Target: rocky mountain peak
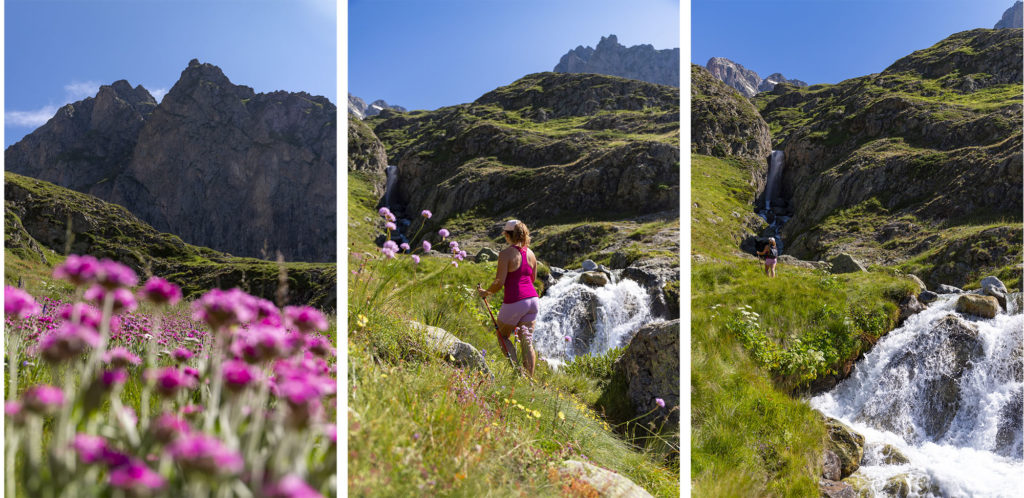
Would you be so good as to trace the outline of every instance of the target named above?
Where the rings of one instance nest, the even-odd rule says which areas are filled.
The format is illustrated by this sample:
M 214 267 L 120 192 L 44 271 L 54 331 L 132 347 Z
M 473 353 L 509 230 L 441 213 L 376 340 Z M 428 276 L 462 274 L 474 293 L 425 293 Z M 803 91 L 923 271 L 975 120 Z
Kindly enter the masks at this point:
M 975 29 L 954 34 L 931 47 L 916 51 L 898 60 L 883 71 L 882 75 L 888 75 L 907 72 L 916 74 L 924 78 L 938 79 L 956 72 L 958 76 L 947 79 L 944 86 L 958 86 L 964 91 L 971 91 L 995 85 L 1018 83 L 1022 80 L 1021 45 L 1022 32 L 1014 29 L 991 30 L 987 29 Z
M 101 87 L 97 96 L 64 106 L 52 120 L 4 151 L 8 171 L 51 182 L 120 205 L 159 230 L 179 235 L 184 241 L 240 255 L 272 257 L 279 249 L 288 261 L 334 261 L 335 253 L 336 108 L 328 99 L 303 92 L 255 93 L 251 87 L 232 84 L 219 67 L 193 59 L 159 105 L 141 85 L 135 88 L 123 80 Z
M 679 48 L 657 50 L 649 44 L 626 47 L 619 43 L 616 35 L 610 34 L 599 41 L 596 48 L 579 46 L 563 55 L 552 71 L 562 73 L 592 73 L 616 76 L 679 87 Z
M 368 104 L 362 99 L 351 94 L 348 94 L 348 112 L 360 119 L 378 115 L 383 111 L 387 109 L 400 112 L 407 112 L 407 109 L 401 106 L 388 104 L 385 100 L 381 99 L 376 100 Z
M 808 83 L 795 79 L 787 79 L 780 73 L 774 73 L 763 79 L 754 71 L 744 67 L 740 64 L 723 57 L 711 57 L 705 67 L 713 76 L 740 92 L 744 96 L 750 98 L 760 92 L 772 91 L 777 84 L 783 83 L 805 88 Z
M 1005 11 L 1000 21 L 995 24 L 994 29 L 1017 28 L 1024 28 L 1024 2 L 1018 0 L 1009 8 Z

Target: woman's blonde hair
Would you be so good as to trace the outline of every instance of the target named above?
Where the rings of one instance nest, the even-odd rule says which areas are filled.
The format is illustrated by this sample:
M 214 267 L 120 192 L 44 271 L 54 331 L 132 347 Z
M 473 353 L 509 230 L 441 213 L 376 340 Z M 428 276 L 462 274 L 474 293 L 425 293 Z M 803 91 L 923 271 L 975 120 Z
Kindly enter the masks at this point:
M 504 232 L 510 239 L 510 240 L 513 245 L 521 245 L 524 247 L 528 247 L 531 240 L 528 228 L 526 226 L 523 222 L 517 220 L 512 230 L 505 230 Z

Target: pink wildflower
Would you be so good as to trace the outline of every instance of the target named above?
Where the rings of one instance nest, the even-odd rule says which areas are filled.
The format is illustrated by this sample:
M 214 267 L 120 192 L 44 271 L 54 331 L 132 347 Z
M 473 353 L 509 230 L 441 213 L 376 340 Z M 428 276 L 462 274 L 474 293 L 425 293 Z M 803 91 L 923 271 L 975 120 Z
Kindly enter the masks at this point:
M 53 363 L 57 363 L 71 359 L 81 354 L 89 348 L 94 348 L 98 346 L 100 339 L 96 330 L 88 326 L 65 322 L 55 331 L 44 337 L 39 344 L 41 357 L 45 360 Z
M 76 323 L 87 325 L 96 329 L 100 328 L 100 323 L 102 319 L 102 312 L 98 309 L 85 303 L 78 302 L 71 305 L 65 305 L 60 308 L 58 312 L 58 316 L 67 321 L 74 321 L 75 315 L 79 316 Z
M 243 462 L 241 455 L 229 449 L 219 440 L 212 436 L 200 433 L 182 434 L 176 441 L 168 445 L 168 450 L 172 456 L 184 469 L 210 475 L 231 475 L 236 474 L 242 470 Z
M 256 375 L 245 362 L 238 360 L 229 360 L 223 364 L 222 370 L 226 388 L 230 390 L 238 392 L 244 389 L 256 379 Z
M 206 321 L 214 330 L 225 329 L 233 325 L 250 322 L 257 315 L 255 298 L 236 288 L 229 290 L 213 289 L 206 293 L 192 305 L 194 319 Z
M 138 278 L 136 274 L 132 269 L 125 265 L 108 259 L 105 259 L 99 262 L 99 267 L 96 276 L 97 283 L 109 290 L 127 287 L 134 287 L 138 282 Z
M 433 216 L 432 215 L 431 211 L 427 210 L 423 210 L 420 215 L 426 218 L 429 219 Z
M 128 463 L 111 470 L 109 477 L 109 481 L 112 486 L 126 491 L 131 495 L 149 495 L 155 490 L 161 489 L 165 484 L 164 478 L 158 473 L 152 470 L 143 463 L 137 460 L 133 460 Z
M 50 414 L 57 410 L 65 401 L 64 394 L 61 389 L 49 385 L 41 384 L 30 387 L 23 395 L 23 405 L 27 411 L 39 414 Z
M 145 284 L 139 293 L 140 298 L 147 299 L 156 304 L 162 304 L 173 305 L 180 301 L 182 294 L 180 288 L 176 285 L 164 279 L 157 277 L 151 277 Z
M 104 356 L 104 361 L 108 364 L 115 367 L 125 367 L 133 365 L 137 366 L 141 364 L 141 359 L 123 347 L 116 347 L 107 351 Z
M 293 474 L 289 474 L 264 489 L 264 496 L 268 498 L 323 498 L 323 496 L 305 482 L 299 477 Z
M 411 259 L 413 260 L 415 264 L 419 264 L 421 260 L 419 256 L 417 255 L 411 255 Z
M 175 367 L 165 367 L 160 369 L 147 371 L 147 377 L 155 382 L 155 386 L 158 392 L 166 396 L 172 396 L 182 389 L 191 389 L 195 387 L 196 383 L 196 379 L 184 373 Z
M 177 347 L 172 354 L 172 356 L 178 363 L 183 363 L 191 359 L 194 355 L 191 351 L 186 348 L 182 347 Z
M 79 459 L 84 463 L 93 463 L 101 460 L 107 448 L 106 440 L 103 437 L 80 433 L 73 438 L 71 446 L 78 455 Z
M 41 308 L 30 294 L 23 290 L 12 286 L 5 286 L 4 291 L 5 311 L 5 315 L 12 316 L 19 319 L 23 319 L 36 314 L 40 312 Z
M 112 296 L 113 307 L 112 310 L 113 314 L 120 314 L 126 312 L 131 312 L 137 308 L 137 303 L 135 297 L 128 289 L 122 288 L 108 289 L 99 285 L 92 286 L 83 294 L 83 298 L 99 307 L 103 306 L 108 296 Z
M 422 243 L 423 250 L 425 253 L 430 251 L 432 246 L 430 242 L 425 240 Z
M 289 306 L 285 308 L 284 313 L 288 326 L 293 327 L 304 333 L 309 333 L 315 331 L 325 331 L 329 325 L 327 320 L 321 312 L 310 306 Z
M 441 228 L 438 232 L 439 236 L 443 237 L 442 238 L 442 239 L 446 238 L 450 236 L 450 232 L 446 229 Z
M 53 274 L 55 278 L 66 280 L 77 286 L 82 286 L 95 282 L 100 266 L 99 262 L 95 257 L 87 255 L 81 256 L 72 254 L 67 257 L 64 263 L 55 268 Z

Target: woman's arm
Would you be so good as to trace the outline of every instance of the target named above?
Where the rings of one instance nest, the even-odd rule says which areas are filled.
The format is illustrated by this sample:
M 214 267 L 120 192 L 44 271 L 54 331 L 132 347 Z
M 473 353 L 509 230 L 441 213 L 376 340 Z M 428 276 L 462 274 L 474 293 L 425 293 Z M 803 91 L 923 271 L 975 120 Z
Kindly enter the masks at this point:
M 537 262 L 536 257 L 532 250 L 528 250 L 528 255 L 533 261 L 529 263 L 532 269 L 532 281 L 531 283 L 535 284 L 537 277 Z
M 486 297 L 495 293 L 502 288 L 508 272 L 508 268 L 510 257 L 510 253 L 507 251 L 503 251 L 498 255 L 496 278 L 487 289 L 480 291 L 482 297 Z

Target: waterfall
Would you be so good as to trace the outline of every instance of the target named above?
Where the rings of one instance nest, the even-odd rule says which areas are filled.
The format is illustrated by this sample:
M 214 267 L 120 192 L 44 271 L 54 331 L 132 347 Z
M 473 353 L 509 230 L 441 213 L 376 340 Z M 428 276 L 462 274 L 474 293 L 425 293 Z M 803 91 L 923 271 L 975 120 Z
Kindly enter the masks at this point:
M 773 150 L 771 154 L 764 196 L 766 211 L 771 209 L 770 202 L 776 195 L 779 187 L 779 183 L 784 167 L 784 152 L 777 150 Z
M 1024 406 L 1024 318 L 1017 305 L 989 320 L 955 313 L 956 295 L 944 296 L 881 339 L 855 367 L 854 374 L 829 392 L 811 399 L 811 405 L 825 414 L 845 422 L 866 437 L 865 457 L 859 472 L 865 476 L 878 496 L 889 478 L 906 473 L 911 482 L 928 483 L 917 487 L 911 496 L 1018 496 L 1024 484 L 1024 444 L 1022 440 L 1022 410 Z M 909 464 L 884 465 L 879 453 L 885 443 L 894 446 L 909 459 Z
M 647 291 L 638 283 L 628 279 L 612 280 L 607 285 L 595 288 L 583 284 L 578 281 L 581 272 L 567 271 L 545 294 L 540 300 L 540 309 L 534 332 L 534 344 L 538 354 L 551 364 L 558 365 L 584 354 L 601 354 L 614 347 L 625 346 L 639 328 L 653 319 L 651 312 L 651 299 Z M 568 336 L 572 341 L 564 340 Z
M 385 190 L 383 201 L 384 206 L 393 209 L 392 197 L 398 180 L 398 167 L 393 165 L 388 165 L 385 170 L 386 175 Z

